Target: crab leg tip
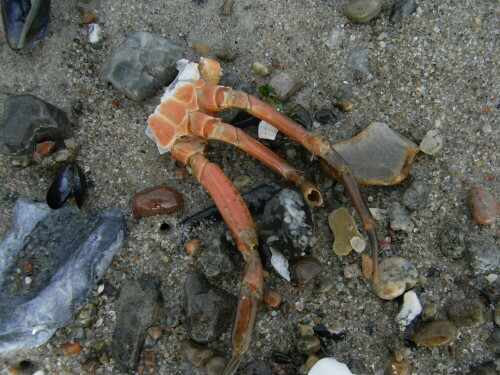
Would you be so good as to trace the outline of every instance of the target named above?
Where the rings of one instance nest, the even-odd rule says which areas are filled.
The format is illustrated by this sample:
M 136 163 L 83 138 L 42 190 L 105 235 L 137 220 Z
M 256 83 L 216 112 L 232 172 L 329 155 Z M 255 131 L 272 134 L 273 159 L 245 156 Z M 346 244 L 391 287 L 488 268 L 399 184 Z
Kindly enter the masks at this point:
M 237 371 L 242 360 L 242 356 L 232 356 L 227 365 L 222 375 L 232 375 L 236 374 L 236 370 Z

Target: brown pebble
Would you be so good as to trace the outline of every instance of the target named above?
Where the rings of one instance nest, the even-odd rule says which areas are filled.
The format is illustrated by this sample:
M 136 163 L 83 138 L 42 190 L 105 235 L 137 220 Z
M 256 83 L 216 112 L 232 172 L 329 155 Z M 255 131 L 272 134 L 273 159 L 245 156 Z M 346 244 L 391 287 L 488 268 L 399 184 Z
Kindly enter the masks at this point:
M 410 363 L 406 360 L 398 361 L 394 360 L 389 363 L 388 367 L 388 371 L 390 375 L 411 375 L 412 373 L 412 367 Z
M 187 168 L 185 167 L 175 167 L 173 171 L 174 175 L 177 179 L 183 180 L 187 175 L 189 173 Z
M 297 345 L 297 350 L 299 353 L 307 355 L 312 354 L 320 350 L 321 344 L 319 338 L 315 336 L 309 335 L 301 337 L 297 340 L 296 347 Z
M 303 287 L 312 281 L 322 270 L 323 266 L 321 262 L 317 259 L 313 257 L 305 257 L 295 263 L 292 268 L 292 272 L 295 279 L 299 287 Z
M 34 267 L 32 263 L 28 260 L 24 259 L 22 260 L 20 260 L 21 272 L 24 274 L 30 274 L 34 271 Z
M 367 279 L 371 279 L 373 274 L 373 263 L 372 258 L 363 253 L 362 252 L 360 256 L 361 260 L 361 265 L 363 276 Z
M 75 354 L 81 351 L 81 347 L 79 342 L 77 341 L 76 341 L 73 343 L 68 342 L 66 343 L 61 345 L 60 348 L 62 354 L 66 356 Z
M 181 345 L 181 349 L 186 360 L 195 366 L 199 367 L 207 363 L 209 359 L 213 357 L 214 351 L 206 346 L 195 342 L 190 340 L 184 340 Z
M 432 347 L 449 344 L 454 341 L 457 337 L 458 330 L 454 323 L 448 320 L 435 320 L 427 323 L 415 331 L 413 337 L 413 341 L 425 347 Z
M 162 327 L 154 326 L 156 327 L 151 327 L 147 329 L 148 334 L 152 339 L 156 341 L 161 337 L 163 332 L 161 328 Z
M 211 49 L 210 45 L 209 44 L 204 42 L 199 42 L 201 43 L 196 43 L 194 46 L 196 53 L 200 56 L 207 56 Z
M 213 356 L 207 363 L 205 369 L 207 373 L 207 375 L 219 375 L 223 374 L 224 371 L 228 362 L 226 358 L 218 356 Z
M 45 142 L 38 143 L 35 147 L 35 153 L 41 157 L 43 157 L 49 154 L 54 150 L 56 143 L 53 141 L 43 141 Z
M 270 289 L 264 291 L 263 299 L 265 303 L 269 306 L 273 308 L 278 308 L 280 305 L 282 301 L 282 295 L 277 291 Z
M 183 207 L 183 201 L 182 197 L 175 189 L 165 186 L 157 186 L 142 191 L 136 194 L 133 199 L 133 212 L 135 217 L 139 218 L 163 214 L 173 213 Z
M 88 24 L 93 22 L 96 20 L 96 16 L 94 14 L 89 12 L 85 12 L 82 16 L 81 18 L 81 22 L 84 24 Z
M 187 253 L 192 257 L 193 257 L 197 256 L 200 252 L 201 247 L 201 243 L 199 239 L 191 239 L 185 243 L 185 248 Z
M 494 223 L 499 213 L 499 205 L 496 200 L 492 193 L 487 190 L 480 188 L 472 189 L 468 190 L 467 198 L 470 209 L 474 218 L 479 224 L 486 225 L 490 225 Z
M 90 374 L 94 374 L 97 370 L 99 367 L 101 363 L 98 358 L 94 357 L 90 357 L 92 358 L 88 358 L 82 365 L 82 369 L 86 372 Z

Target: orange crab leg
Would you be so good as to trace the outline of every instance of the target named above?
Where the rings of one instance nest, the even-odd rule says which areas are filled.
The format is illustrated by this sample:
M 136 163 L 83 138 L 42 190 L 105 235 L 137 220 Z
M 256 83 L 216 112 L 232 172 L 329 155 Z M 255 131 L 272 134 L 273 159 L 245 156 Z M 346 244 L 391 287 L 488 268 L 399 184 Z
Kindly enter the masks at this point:
M 220 86 L 207 85 L 197 88 L 197 94 L 198 104 L 202 109 L 214 112 L 233 107 L 240 108 L 276 127 L 282 132 L 299 143 L 312 154 L 321 158 L 326 172 L 331 177 L 341 181 L 344 185 L 362 222 L 364 229 L 368 236 L 373 264 L 374 283 L 378 283 L 378 246 L 374 221 L 350 167 L 328 142 L 321 137 L 308 131 L 280 112 L 276 111 L 272 106 L 243 92 Z
M 200 112 L 194 112 L 190 114 L 190 131 L 194 134 L 203 138 L 219 140 L 231 144 L 254 157 L 292 183 L 300 189 L 306 201 L 310 204 L 316 206 L 322 206 L 323 202 L 320 191 L 310 182 L 306 179 L 304 173 L 290 165 L 287 161 L 282 158 L 243 131 L 229 124 L 224 123 L 219 119 Z
M 263 290 L 263 270 L 257 247 L 257 236 L 249 210 L 237 190 L 220 168 L 206 159 L 203 155 L 205 142 L 202 138 L 195 136 L 189 136 L 177 141 L 171 151 L 173 158 L 191 167 L 195 176 L 205 188 L 214 201 L 228 227 L 232 233 L 236 246 L 242 255 L 245 262 L 245 266 L 239 293 L 237 311 L 232 334 L 232 357 L 223 375 L 230 375 L 235 373 L 241 360 L 241 356 L 248 351 L 256 321 L 256 317 Z

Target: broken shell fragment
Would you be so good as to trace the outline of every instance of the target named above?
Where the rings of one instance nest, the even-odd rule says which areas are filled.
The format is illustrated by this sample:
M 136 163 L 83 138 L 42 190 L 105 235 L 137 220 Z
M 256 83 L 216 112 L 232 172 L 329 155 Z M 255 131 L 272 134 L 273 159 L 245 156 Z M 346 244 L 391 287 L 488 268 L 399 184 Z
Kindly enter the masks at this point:
M 356 178 L 360 184 L 379 185 L 391 185 L 396 184 L 403 180 L 407 175 L 412 165 L 413 160 L 415 156 L 419 151 L 418 146 L 402 135 L 391 129 L 385 123 L 374 122 L 369 125 L 361 132 L 352 138 L 343 142 L 335 144 L 333 147 L 351 167 Z M 327 168 L 322 162 L 322 168 Z M 370 153 L 365 151 L 370 149 Z
M 339 362 L 333 358 L 329 357 L 317 361 L 308 373 L 308 375 L 333 375 L 331 374 L 340 375 L 354 375 L 345 364 Z
M 422 311 L 422 307 L 418 299 L 417 294 L 413 291 L 409 291 L 404 294 L 404 301 L 401 310 L 396 317 L 396 322 L 398 323 L 403 327 L 409 325 L 413 319 L 420 315 Z
M 407 259 L 400 257 L 392 257 L 386 259 L 379 264 L 379 279 L 376 285 L 376 291 L 379 297 L 386 300 L 391 300 L 403 294 L 408 289 L 412 288 L 418 282 L 418 272 L 414 265 Z
M 276 136 L 278 132 L 278 129 L 268 123 L 264 121 L 259 122 L 258 132 L 258 136 L 260 139 L 275 140 Z
M 333 251 L 338 255 L 348 255 L 353 248 L 353 241 L 357 251 L 361 248 L 361 252 L 364 248 L 364 241 L 358 230 L 354 219 L 346 208 L 343 207 L 333 211 L 328 218 L 329 225 L 334 235 Z M 362 240 L 362 244 L 357 240 Z

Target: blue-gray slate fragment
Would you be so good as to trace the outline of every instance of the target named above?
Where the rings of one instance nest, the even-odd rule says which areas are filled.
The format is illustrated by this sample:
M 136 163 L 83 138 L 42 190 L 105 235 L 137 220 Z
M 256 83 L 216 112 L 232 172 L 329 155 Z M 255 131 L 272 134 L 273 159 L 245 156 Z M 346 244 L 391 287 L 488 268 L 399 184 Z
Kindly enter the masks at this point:
M 19 95 L 8 97 L 5 104 L 4 115 L 0 123 L 0 152 L 14 156 L 28 155 L 34 152 L 34 147 L 37 143 L 49 140 L 53 141 L 62 140 L 71 136 L 71 124 L 65 112 L 59 108 L 33 95 Z
M 86 217 L 66 206 L 58 210 L 52 210 L 45 204 L 22 198 L 17 201 L 13 211 L 12 225 L 0 246 L 0 353 L 5 353 L 16 349 L 34 347 L 48 341 L 56 330 L 69 320 L 76 307 L 85 302 L 91 291 L 92 285 L 99 281 L 111 262 L 114 255 L 124 241 L 126 229 L 123 214 L 114 210 L 89 212 Z M 20 271 L 21 260 L 30 262 L 34 267 L 34 271 L 29 274 L 30 283 L 25 282 L 27 275 Z
M 112 83 L 115 87 L 133 100 L 140 101 L 155 94 L 155 92 L 163 86 L 167 85 L 177 75 L 176 62 L 182 58 L 182 48 L 163 38 L 159 37 L 147 32 L 139 31 L 130 36 L 114 51 L 105 64 L 101 72 L 101 78 Z

